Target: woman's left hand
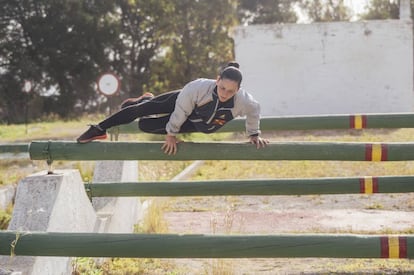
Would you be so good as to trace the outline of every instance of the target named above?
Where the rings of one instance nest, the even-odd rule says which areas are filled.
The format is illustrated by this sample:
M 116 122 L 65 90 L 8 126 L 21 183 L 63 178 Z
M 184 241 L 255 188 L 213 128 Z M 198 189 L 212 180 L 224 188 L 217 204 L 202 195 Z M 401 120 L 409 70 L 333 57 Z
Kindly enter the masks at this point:
M 257 148 L 257 149 L 266 147 L 266 145 L 270 142 L 266 139 L 264 139 L 259 136 L 250 136 L 250 142 L 251 144 L 255 144 Z
M 176 136 L 168 134 L 167 133 L 165 140 L 165 141 L 161 148 L 164 152 L 166 154 L 171 155 L 175 155 L 177 151 L 177 144 L 182 141 L 181 140 L 176 138 Z

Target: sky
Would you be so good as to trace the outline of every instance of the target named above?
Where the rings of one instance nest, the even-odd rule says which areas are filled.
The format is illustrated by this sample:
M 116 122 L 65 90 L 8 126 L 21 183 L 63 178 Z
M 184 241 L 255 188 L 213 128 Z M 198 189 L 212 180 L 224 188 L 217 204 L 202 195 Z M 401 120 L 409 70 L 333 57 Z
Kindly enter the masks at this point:
M 352 19 L 352 20 L 356 20 L 357 18 L 355 17 L 359 14 L 364 12 L 365 8 L 365 6 L 371 1 L 369 0 L 344 0 L 345 4 L 351 9 L 354 15 Z M 307 23 L 307 20 L 304 16 L 303 18 L 299 18 L 298 24 L 299 23 Z
M 353 10 L 356 14 L 359 13 L 363 12 L 365 7 L 368 3 L 370 1 L 366 0 L 346 0 L 344 1 L 346 5 L 353 9 Z

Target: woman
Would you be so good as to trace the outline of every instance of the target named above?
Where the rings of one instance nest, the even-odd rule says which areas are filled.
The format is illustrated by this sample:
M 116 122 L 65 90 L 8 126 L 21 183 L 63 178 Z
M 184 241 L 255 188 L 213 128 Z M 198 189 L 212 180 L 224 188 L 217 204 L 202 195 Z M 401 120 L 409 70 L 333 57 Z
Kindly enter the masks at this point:
M 177 134 L 195 132 L 212 133 L 221 128 L 224 124 L 238 116 L 246 116 L 246 130 L 252 143 L 259 148 L 264 146 L 269 142 L 259 136 L 260 107 L 250 94 L 240 88 L 242 77 L 238 62 L 230 62 L 220 73 L 217 79 L 198 79 L 190 82 L 184 86 L 182 90 L 166 93 L 155 97 L 149 93 L 134 99 L 127 99 L 121 106 L 121 110 L 96 125 L 92 126 L 76 140 L 80 143 L 86 143 L 93 140 L 106 138 L 106 130 L 117 125 L 129 123 L 140 117 L 139 128 L 146 133 L 167 134 L 162 149 L 167 154 L 175 154 L 177 150 Z

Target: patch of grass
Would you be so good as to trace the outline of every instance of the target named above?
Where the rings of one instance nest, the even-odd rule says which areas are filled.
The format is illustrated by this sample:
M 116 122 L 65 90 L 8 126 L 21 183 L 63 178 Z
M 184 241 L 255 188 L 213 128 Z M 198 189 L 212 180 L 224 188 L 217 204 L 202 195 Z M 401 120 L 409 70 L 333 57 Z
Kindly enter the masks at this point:
M 169 180 L 173 178 L 189 165 L 193 162 L 191 161 L 139 161 L 138 167 L 139 171 L 138 173 L 139 177 L 139 181 L 162 181 Z
M 0 209 L 0 230 L 5 230 L 7 229 L 11 219 L 13 210 L 13 205 L 11 204 L 4 210 Z
M 84 182 L 91 182 L 93 178 L 93 175 L 95 166 L 95 162 L 93 161 L 84 161 L 80 162 L 76 162 L 74 165 L 74 169 L 76 169 L 80 171 L 81 177 Z
M 94 259 L 90 258 L 74 258 L 72 261 L 72 275 L 100 275 L 104 274 L 102 269 L 97 264 Z
M 378 203 L 374 203 L 372 204 L 368 205 L 364 208 L 366 209 L 373 210 L 379 210 L 384 208 L 384 206 L 382 204 Z
M 137 224 L 134 231 L 137 233 L 165 233 L 168 231 L 167 224 L 163 217 L 164 213 L 164 207 L 163 200 L 159 199 L 153 199 L 149 204 L 148 208 L 143 219 L 140 224 Z
M 345 177 L 394 175 L 414 175 L 414 163 L 409 161 L 395 162 L 385 162 L 381 163 L 373 162 L 351 162 L 329 161 L 218 161 L 214 161 L 205 161 L 203 166 L 199 168 L 191 179 L 194 180 L 217 179 L 239 179 L 294 178 L 323 177 Z
M 235 274 L 234 266 L 233 262 L 226 259 L 210 259 L 204 266 L 204 274 L 221 275 L 231 275 Z
M 410 261 L 397 259 L 347 259 L 340 264 L 334 262 L 332 263 L 327 263 L 323 270 L 329 270 L 333 273 L 338 274 L 412 274 L 412 265 Z M 375 272 L 372 271 L 375 270 Z
M 28 168 L 33 167 L 33 165 L 31 161 L 26 159 L 12 159 L 8 160 L 0 160 L 0 185 L 17 184 L 17 182 L 21 180 L 23 178 L 28 175 L 27 172 Z
M 83 117 L 78 120 L 67 120 L 69 121 L 56 120 L 30 123 L 26 125 L 22 124 L 0 125 L 0 141 L 5 142 L 19 142 L 35 140 L 64 139 L 75 139 L 83 131 L 87 129 L 87 124 L 90 123 L 101 120 L 104 116 L 100 115 L 88 116 Z
M 172 275 L 177 274 L 186 274 L 180 272 L 180 268 L 173 264 L 171 260 L 151 259 L 134 259 L 126 258 L 122 259 L 118 258 L 114 258 L 102 264 L 102 269 L 104 272 L 104 274 L 118 275 L 133 274 L 168 274 Z

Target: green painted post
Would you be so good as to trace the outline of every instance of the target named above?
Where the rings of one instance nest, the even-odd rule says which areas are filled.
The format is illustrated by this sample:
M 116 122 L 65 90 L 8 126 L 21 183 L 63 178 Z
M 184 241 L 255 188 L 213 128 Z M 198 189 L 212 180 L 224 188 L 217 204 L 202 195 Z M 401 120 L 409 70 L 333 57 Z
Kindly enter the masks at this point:
M 28 152 L 29 144 L 27 143 L 11 143 L 7 144 L 0 144 L 0 153 L 8 153 L 15 154 L 22 153 L 26 153 Z
M 132 142 L 92 142 L 85 144 L 79 144 L 75 142 L 55 141 L 34 141 L 30 143 L 29 152 L 32 160 L 326 160 L 349 161 L 401 161 L 414 160 L 414 143 L 388 143 L 378 144 L 356 143 L 322 142 L 296 142 L 270 143 L 266 148 L 258 149 L 251 144 L 247 143 L 214 142 L 208 143 L 183 142 L 178 145 L 179 150 L 176 155 L 166 155 L 161 151 L 162 142 L 146 142 L 142 143 Z
M 93 257 L 119 257 L 168 258 L 247 258 L 304 257 L 351 258 L 372 258 L 391 257 L 412 259 L 414 255 L 414 249 L 410 249 L 414 244 L 414 235 L 401 236 L 343 235 L 315 234 L 295 235 L 291 234 L 281 235 L 190 235 L 160 234 L 133 234 L 85 233 L 19 232 L 1 231 L 0 236 L 0 255 L 33 256 L 60 256 Z
M 295 116 L 265 117 L 261 118 L 261 129 L 264 131 L 287 130 L 309 130 L 332 129 L 346 129 L 359 128 L 352 124 L 355 124 L 355 117 L 361 118 L 361 128 L 414 128 L 414 113 L 385 113 L 383 114 L 370 114 L 352 115 L 348 114 L 344 115 L 321 115 Z M 245 131 L 245 119 L 236 119 L 226 124 L 219 132 L 230 132 Z M 136 133 L 140 132 L 136 121 L 129 124 L 116 127 L 120 133 Z M 109 131 L 115 131 L 113 129 Z
M 393 193 L 399 193 L 414 192 L 414 176 L 389 176 L 391 177 L 343 178 L 318 178 L 286 179 L 246 180 L 211 180 L 207 181 L 143 182 L 103 183 L 90 183 L 84 185 L 90 197 L 132 196 L 212 196 L 235 195 L 300 195 L 323 194 Z M 364 187 L 372 182 L 372 188 L 366 188 Z

